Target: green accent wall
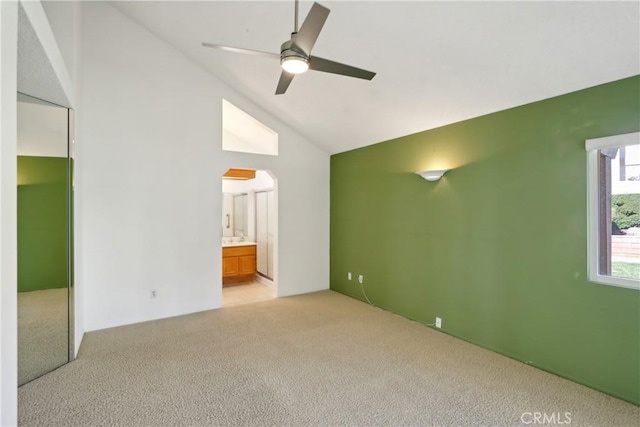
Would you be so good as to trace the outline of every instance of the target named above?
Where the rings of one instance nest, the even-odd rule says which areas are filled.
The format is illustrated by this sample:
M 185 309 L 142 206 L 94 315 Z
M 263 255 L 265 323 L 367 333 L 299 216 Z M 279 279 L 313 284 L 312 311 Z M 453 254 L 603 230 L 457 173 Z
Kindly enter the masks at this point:
M 587 275 L 587 155 L 584 145 L 586 139 L 640 131 L 640 75 L 630 78 L 331 156 L 331 289 L 364 301 L 356 275 L 363 274 L 365 292 L 374 305 L 429 325 L 439 317 L 443 318 L 443 332 L 640 405 L 640 291 L 591 283 Z M 417 170 L 452 168 L 439 182 L 428 182 L 413 173 Z M 352 282 L 347 280 L 347 272 L 354 274 Z
M 67 158 L 18 156 L 18 292 L 67 287 L 67 193 L 66 189 L 67 175 Z

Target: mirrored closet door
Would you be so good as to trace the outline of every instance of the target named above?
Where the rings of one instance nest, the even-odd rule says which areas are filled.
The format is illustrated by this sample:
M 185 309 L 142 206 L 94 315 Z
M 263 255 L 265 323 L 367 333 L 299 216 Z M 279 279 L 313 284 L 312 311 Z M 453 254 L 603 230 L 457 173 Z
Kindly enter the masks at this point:
M 72 216 L 73 196 L 73 161 L 70 148 L 72 139 L 72 110 L 18 93 L 17 169 L 18 263 L 18 383 L 21 385 L 57 368 L 71 360 L 73 353 L 72 313 L 73 255 L 72 240 L 73 220 Z

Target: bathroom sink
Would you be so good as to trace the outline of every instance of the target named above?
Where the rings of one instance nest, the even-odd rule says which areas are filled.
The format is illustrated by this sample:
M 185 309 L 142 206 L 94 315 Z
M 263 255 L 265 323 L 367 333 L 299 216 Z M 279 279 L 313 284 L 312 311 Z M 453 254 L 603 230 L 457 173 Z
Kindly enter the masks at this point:
M 256 243 L 254 242 L 249 241 L 246 241 L 242 242 L 232 242 L 222 243 L 222 247 L 228 247 L 243 246 L 256 245 Z

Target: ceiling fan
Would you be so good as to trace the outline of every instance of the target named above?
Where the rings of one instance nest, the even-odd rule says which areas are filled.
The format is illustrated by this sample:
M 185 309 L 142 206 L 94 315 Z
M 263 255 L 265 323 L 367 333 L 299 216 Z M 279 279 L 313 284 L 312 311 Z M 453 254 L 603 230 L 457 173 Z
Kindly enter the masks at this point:
M 294 31 L 291 35 L 291 39 L 281 44 L 280 54 L 226 46 L 203 42 L 201 46 L 220 49 L 231 52 L 279 58 L 283 70 L 278 83 L 275 94 L 284 94 L 295 76 L 310 69 L 330 73 L 369 80 L 376 76 L 374 72 L 369 71 L 311 55 L 311 51 L 330 12 L 329 9 L 315 2 L 302 25 L 298 31 L 298 0 L 295 0 L 294 23 Z

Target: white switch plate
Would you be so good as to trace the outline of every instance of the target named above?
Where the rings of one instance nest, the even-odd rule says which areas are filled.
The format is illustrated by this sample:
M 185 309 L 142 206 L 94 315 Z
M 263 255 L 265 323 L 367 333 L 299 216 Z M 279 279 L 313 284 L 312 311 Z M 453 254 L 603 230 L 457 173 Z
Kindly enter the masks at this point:
M 352 273 L 350 272 L 348 272 L 347 276 L 348 280 L 352 280 Z
M 435 324 L 435 325 L 437 328 L 441 328 L 442 326 L 442 319 L 440 317 L 436 317 Z

